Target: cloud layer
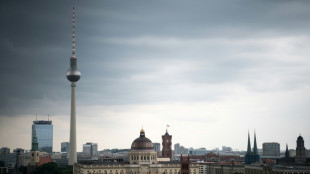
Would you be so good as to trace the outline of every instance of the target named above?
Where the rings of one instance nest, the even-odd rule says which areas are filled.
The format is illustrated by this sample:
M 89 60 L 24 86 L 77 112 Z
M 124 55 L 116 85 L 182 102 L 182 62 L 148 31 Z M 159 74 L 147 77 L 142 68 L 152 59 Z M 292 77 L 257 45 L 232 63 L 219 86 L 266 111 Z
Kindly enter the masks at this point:
M 137 131 L 143 124 L 150 133 L 150 138 L 158 141 L 166 123 L 172 124 L 171 130 L 175 136 L 175 140 L 189 146 L 202 146 L 210 148 L 223 145 L 229 145 L 239 149 L 245 149 L 247 129 L 256 129 L 261 142 L 268 141 L 288 142 L 292 149 L 299 132 L 309 138 L 310 132 L 306 125 L 309 108 L 310 40 L 309 33 L 310 3 L 305 1 L 237 1 L 233 3 L 229 1 L 158 1 L 154 2 L 138 1 L 96 1 L 88 2 L 80 1 L 76 3 L 76 38 L 78 65 L 82 75 L 77 88 L 78 119 L 83 120 L 80 124 L 79 145 L 88 141 L 101 142 L 103 148 L 122 147 L 127 149 L 130 144 L 114 139 L 124 133 L 121 128 L 128 132 L 127 142 L 136 137 Z M 71 52 L 71 14 L 72 2 L 55 1 L 51 2 L 32 1 L 31 3 L 19 2 L 1 2 L 0 9 L 0 62 L 0 77 L 2 81 L 0 88 L 0 131 L 8 129 L 3 122 L 14 122 L 23 123 L 24 118 L 31 124 L 31 115 L 53 115 L 55 128 L 63 123 L 70 124 L 64 117 L 69 117 L 70 95 L 70 85 L 65 76 Z M 68 141 L 69 131 L 68 125 L 55 130 L 55 147 L 62 141 Z M 186 126 L 197 136 L 191 139 L 182 139 L 183 135 L 187 135 Z M 10 144 L 0 144 L 15 147 L 16 142 L 1 135 Z M 90 139 L 86 138 L 88 134 L 94 135 L 97 131 L 103 133 Z M 60 135 L 61 130 L 68 135 Z M 23 145 L 29 147 L 29 142 Z M 13 137 L 19 133 L 12 133 Z

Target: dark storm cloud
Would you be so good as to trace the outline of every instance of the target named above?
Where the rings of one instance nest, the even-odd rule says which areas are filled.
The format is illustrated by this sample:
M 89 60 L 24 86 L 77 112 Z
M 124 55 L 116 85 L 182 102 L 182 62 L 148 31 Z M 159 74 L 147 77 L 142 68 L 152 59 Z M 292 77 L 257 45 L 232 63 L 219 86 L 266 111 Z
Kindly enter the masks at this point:
M 232 82 L 245 78 L 244 71 L 252 67 L 265 65 L 265 63 L 241 57 L 232 59 L 228 57 L 237 49 L 247 52 L 256 51 L 262 49 L 257 47 L 237 48 L 234 42 L 227 43 L 212 41 L 218 38 L 236 40 L 241 39 L 281 36 L 309 35 L 310 4 L 306 1 L 234 1 L 170 1 L 31 1 L 25 2 L 2 1 L 0 7 L 0 48 L 1 54 L 0 77 L 2 81 L 0 89 L 0 115 L 34 114 L 38 112 L 42 114 L 68 112 L 70 95 L 69 83 L 65 78 L 65 73 L 69 66 L 69 59 L 71 52 L 71 13 L 72 4 L 76 4 L 76 37 L 78 64 L 82 77 L 78 84 L 78 104 L 83 105 L 118 104 L 139 103 L 172 100 L 193 100 L 212 99 L 217 98 L 210 94 L 208 96 L 190 95 L 181 96 L 173 94 L 173 85 L 181 83 L 214 83 Z M 135 80 L 142 75 L 151 75 L 163 72 L 163 77 L 155 80 Z M 199 69 L 186 69 L 187 61 L 199 62 Z M 60 105 L 58 109 L 48 107 L 49 102 L 55 102 Z M 186 72 L 173 69 L 174 66 L 185 66 Z M 171 68 L 175 74 L 168 78 L 169 72 Z

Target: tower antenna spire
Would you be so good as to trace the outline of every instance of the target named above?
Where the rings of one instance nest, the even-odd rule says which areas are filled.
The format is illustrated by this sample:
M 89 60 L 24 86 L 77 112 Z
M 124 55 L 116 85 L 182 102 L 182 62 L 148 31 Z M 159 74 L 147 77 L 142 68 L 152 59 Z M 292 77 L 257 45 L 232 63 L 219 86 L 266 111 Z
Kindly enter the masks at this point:
M 75 7 L 73 6 L 72 21 L 72 57 L 76 58 L 75 57 Z
M 70 59 L 70 68 L 67 72 L 67 78 L 71 83 L 71 105 L 70 124 L 70 151 L 69 156 L 68 165 L 73 165 L 77 162 L 76 143 L 76 103 L 75 94 L 76 82 L 80 79 L 81 75 L 80 71 L 77 68 L 77 59 L 75 56 L 75 8 L 73 5 L 73 12 L 72 23 L 73 27 L 72 34 L 72 55 Z

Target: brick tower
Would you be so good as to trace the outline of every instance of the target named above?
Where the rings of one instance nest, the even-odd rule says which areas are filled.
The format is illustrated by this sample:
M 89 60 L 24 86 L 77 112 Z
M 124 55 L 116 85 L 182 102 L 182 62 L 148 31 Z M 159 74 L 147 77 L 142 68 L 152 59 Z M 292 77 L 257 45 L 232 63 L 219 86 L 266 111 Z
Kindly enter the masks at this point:
M 172 144 L 171 139 L 172 141 L 172 135 L 169 135 L 167 129 L 166 130 L 165 136 L 164 134 L 162 137 L 162 143 L 163 147 L 162 152 L 162 157 L 165 158 L 170 158 L 171 160 L 172 156 L 172 150 L 171 146 Z
M 185 156 L 184 159 L 181 153 L 181 157 L 180 161 L 181 165 L 181 170 L 180 174 L 190 174 L 190 158 L 188 154 L 187 159 L 187 161 Z

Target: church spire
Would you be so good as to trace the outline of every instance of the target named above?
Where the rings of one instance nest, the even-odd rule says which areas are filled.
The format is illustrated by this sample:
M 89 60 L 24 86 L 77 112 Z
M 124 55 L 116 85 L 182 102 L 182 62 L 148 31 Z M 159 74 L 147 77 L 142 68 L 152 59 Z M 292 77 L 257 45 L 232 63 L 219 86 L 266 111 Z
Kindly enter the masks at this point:
M 254 130 L 254 148 L 253 152 L 256 156 L 258 153 L 257 146 L 256 137 L 256 133 Z
M 289 156 L 288 145 L 286 143 L 286 147 L 285 156 L 287 159 Z
M 247 154 L 251 154 L 251 148 L 250 139 L 250 135 L 248 131 L 248 143 L 247 150 Z

